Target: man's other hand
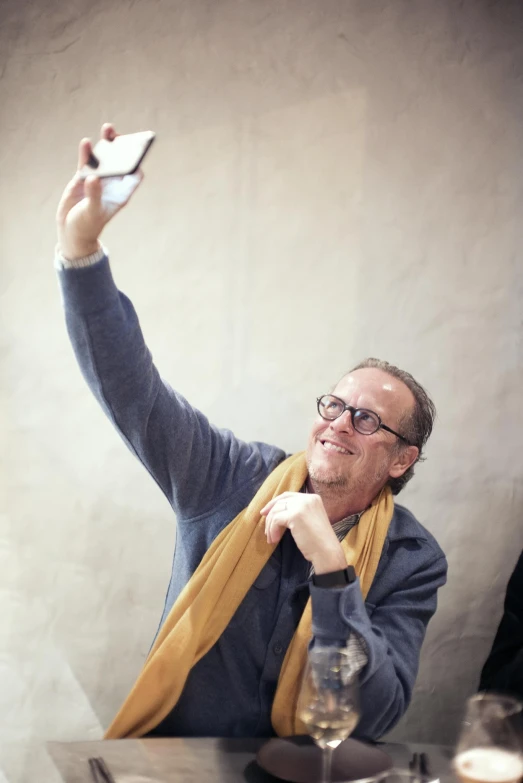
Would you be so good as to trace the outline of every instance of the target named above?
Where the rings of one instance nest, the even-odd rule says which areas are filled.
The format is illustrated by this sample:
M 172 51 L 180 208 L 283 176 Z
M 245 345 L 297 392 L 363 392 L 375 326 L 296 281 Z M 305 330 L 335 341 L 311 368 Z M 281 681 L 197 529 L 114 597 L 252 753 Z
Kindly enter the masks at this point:
M 284 492 L 269 502 L 260 512 L 265 518 L 265 531 L 269 545 L 280 541 L 286 529 L 290 530 L 296 544 L 305 558 L 312 563 L 316 574 L 332 572 L 346 568 L 347 564 L 344 553 L 330 522 L 321 499 L 319 495 L 293 492 Z

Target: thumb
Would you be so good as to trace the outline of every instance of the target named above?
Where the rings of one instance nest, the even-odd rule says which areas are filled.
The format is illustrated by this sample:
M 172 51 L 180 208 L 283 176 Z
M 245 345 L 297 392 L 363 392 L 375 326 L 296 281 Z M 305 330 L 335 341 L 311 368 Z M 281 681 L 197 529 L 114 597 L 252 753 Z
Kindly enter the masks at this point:
M 85 189 L 85 196 L 89 199 L 91 207 L 99 208 L 101 202 L 102 192 L 102 183 L 100 178 L 95 176 L 89 176 L 85 181 L 84 187 Z

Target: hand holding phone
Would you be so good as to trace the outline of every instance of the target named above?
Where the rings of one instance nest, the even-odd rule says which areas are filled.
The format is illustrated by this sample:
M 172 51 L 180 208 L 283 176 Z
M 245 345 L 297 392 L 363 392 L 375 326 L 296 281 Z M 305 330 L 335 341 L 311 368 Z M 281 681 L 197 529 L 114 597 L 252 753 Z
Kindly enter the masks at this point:
M 97 251 L 100 246 L 98 239 L 104 227 L 128 202 L 143 179 L 143 173 L 139 167 L 153 140 L 155 134 L 149 131 L 119 137 L 111 124 L 105 124 L 102 128 L 100 140 L 93 150 L 90 139 L 80 141 L 77 172 L 65 189 L 57 209 L 57 225 L 59 245 L 64 256 L 70 260 L 87 256 Z

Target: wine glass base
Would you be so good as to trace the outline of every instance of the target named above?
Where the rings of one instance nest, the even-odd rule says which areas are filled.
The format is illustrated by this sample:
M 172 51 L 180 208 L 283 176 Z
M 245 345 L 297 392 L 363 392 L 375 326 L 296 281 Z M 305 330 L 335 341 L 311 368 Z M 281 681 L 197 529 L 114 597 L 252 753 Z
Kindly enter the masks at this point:
M 257 754 L 257 762 L 265 771 L 290 783 L 317 783 L 321 780 L 322 766 L 322 752 L 307 735 L 294 737 L 271 739 L 261 747 Z M 332 764 L 332 782 L 357 780 L 376 775 L 393 767 L 393 760 L 381 748 L 350 738 L 343 742 L 333 751 Z

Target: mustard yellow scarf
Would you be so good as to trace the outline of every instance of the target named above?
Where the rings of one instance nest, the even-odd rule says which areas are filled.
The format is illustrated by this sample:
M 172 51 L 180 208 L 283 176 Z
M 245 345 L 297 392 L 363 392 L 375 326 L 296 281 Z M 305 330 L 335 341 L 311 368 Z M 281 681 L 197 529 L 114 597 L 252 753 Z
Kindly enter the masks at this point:
M 143 736 L 159 724 L 171 711 L 178 701 L 190 670 L 218 640 L 248 591 L 276 547 L 267 544 L 260 510 L 274 497 L 286 491 L 300 491 L 307 477 L 307 469 L 304 453 L 289 457 L 270 474 L 247 507 L 221 532 L 209 548 L 198 567 L 173 606 L 158 635 L 141 672 L 130 693 L 106 733 L 106 739 Z M 392 495 L 388 487 L 381 491 L 359 521 L 348 533 L 342 544 L 348 563 L 353 565 L 359 577 L 363 597 L 367 595 L 376 571 L 393 511 Z M 282 737 L 305 732 L 295 715 L 300 682 L 311 634 L 311 603 L 309 599 L 284 659 L 272 708 L 271 720 L 276 733 Z

